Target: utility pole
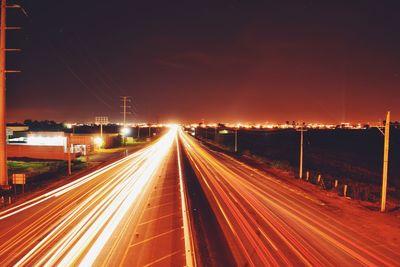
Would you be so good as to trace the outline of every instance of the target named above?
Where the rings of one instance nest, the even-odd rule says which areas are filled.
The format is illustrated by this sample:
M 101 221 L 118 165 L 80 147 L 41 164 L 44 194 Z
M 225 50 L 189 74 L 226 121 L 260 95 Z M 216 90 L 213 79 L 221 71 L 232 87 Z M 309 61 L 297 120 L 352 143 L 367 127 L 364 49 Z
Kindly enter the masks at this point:
M 388 163 L 389 143 L 390 121 L 390 112 L 391 111 L 387 112 L 385 127 L 384 136 L 384 148 L 383 165 L 382 186 L 381 207 L 381 212 L 385 212 L 386 208 L 386 197 L 387 185 L 388 167 Z
M 299 178 L 302 179 L 303 169 L 303 146 L 304 136 L 304 132 L 301 128 L 300 133 L 301 131 L 300 151 L 300 159 L 299 174 Z
M 300 131 L 300 153 L 299 170 L 299 178 L 302 179 L 303 173 L 303 155 L 304 137 L 304 131 L 308 131 L 304 129 L 304 122 L 300 129 L 296 131 Z
M 0 174 L 1 186 L 7 187 L 8 183 L 7 159 L 6 150 L 6 100 L 5 77 L 5 67 L 6 63 L 5 61 L 6 55 L 5 51 L 6 35 L 6 0 L 2 0 L 1 4 L 1 8 L 0 43 L 0 105 L 0 162 Z
M 236 127 L 235 129 L 235 141 L 234 148 L 234 152 L 237 152 L 238 150 L 238 132 Z
M 71 136 L 72 135 L 68 134 L 67 139 L 67 148 L 68 164 L 68 175 L 70 176 L 72 174 L 71 161 Z
M 127 102 L 131 102 L 130 96 L 121 96 L 121 100 L 123 104 L 121 107 L 122 109 L 123 107 L 123 113 L 122 111 L 123 117 L 123 130 L 124 132 L 126 128 L 126 116 L 127 114 L 131 114 L 132 113 L 126 110 L 132 107 L 128 105 L 127 106 Z M 125 134 L 123 131 L 123 143 L 125 144 L 126 142 Z
M 6 51 L 19 51 L 19 49 L 6 49 L 6 30 L 10 30 L 19 29 L 19 27 L 6 27 L 6 8 L 21 8 L 20 6 L 16 5 L 7 6 L 6 0 L 1 0 L 1 7 L 0 30 L 0 186 L 3 188 L 8 188 L 8 173 L 7 169 L 6 136 L 6 73 L 13 72 L 20 72 L 13 70 L 6 70 Z

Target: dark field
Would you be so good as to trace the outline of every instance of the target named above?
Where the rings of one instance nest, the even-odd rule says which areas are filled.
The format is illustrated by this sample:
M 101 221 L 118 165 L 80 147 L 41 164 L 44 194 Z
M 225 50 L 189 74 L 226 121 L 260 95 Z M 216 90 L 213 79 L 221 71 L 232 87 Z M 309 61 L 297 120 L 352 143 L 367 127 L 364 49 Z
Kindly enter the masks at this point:
M 345 129 L 323 130 L 309 130 L 304 133 L 304 172 L 309 171 L 313 175 L 321 174 L 328 180 L 337 179 L 343 183 L 359 183 L 380 186 L 382 179 L 383 144 L 384 140 L 383 135 L 377 128 L 352 130 Z M 238 153 L 254 155 L 269 162 L 274 166 L 292 170 L 298 175 L 300 141 L 300 133 L 292 129 L 284 130 L 250 130 L 240 129 L 238 133 Z M 389 168 L 389 176 L 388 181 L 392 191 L 400 188 L 400 130 L 393 127 L 390 133 Z M 230 130 L 225 134 L 216 134 L 215 128 L 197 128 L 196 135 L 216 142 L 224 146 L 234 148 L 234 131 Z

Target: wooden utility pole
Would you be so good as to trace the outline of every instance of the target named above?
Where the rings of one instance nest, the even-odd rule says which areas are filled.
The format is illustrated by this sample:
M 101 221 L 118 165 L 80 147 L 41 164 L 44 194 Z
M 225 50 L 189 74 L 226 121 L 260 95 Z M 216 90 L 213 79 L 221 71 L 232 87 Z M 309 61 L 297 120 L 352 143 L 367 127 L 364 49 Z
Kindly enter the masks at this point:
M 234 148 L 234 152 L 237 152 L 238 150 L 238 133 L 236 127 L 235 129 L 235 141 Z
M 68 134 L 67 139 L 67 153 L 68 159 L 67 157 L 68 163 L 68 175 L 71 175 L 72 174 L 71 159 L 71 136 L 72 135 Z
M 384 135 L 384 146 L 383 165 L 382 186 L 381 207 L 381 212 L 385 212 L 386 208 L 387 181 L 388 171 L 388 162 L 389 146 L 389 142 L 390 122 L 390 110 L 387 114 L 386 119 Z
M 302 179 L 303 169 L 303 150 L 304 136 L 304 132 L 302 128 L 300 131 L 301 132 L 300 136 L 301 134 L 300 143 L 300 159 L 299 174 L 299 178 Z
M 0 37 L 0 183 L 2 187 L 6 187 L 8 184 L 7 160 L 6 149 L 6 91 L 5 84 L 6 62 L 6 46 L 5 48 L 6 40 L 6 0 L 1 0 L 1 14 Z
M 304 132 L 308 130 L 304 129 L 304 122 L 300 129 L 296 131 L 300 131 L 300 152 L 299 169 L 299 178 L 302 179 L 303 173 L 303 155 L 304 149 L 303 151 L 304 145 Z
M 1 4 L 0 33 L 0 187 L 4 188 L 8 188 L 7 156 L 6 149 L 6 73 L 9 72 L 14 73 L 20 71 L 12 70 L 6 70 L 6 51 L 19 51 L 19 49 L 6 49 L 6 30 L 12 30 L 21 29 L 18 27 L 6 27 L 6 8 L 22 8 L 18 5 L 7 6 L 6 0 L 1 0 Z M 25 11 L 23 10 L 25 14 L 26 15 Z

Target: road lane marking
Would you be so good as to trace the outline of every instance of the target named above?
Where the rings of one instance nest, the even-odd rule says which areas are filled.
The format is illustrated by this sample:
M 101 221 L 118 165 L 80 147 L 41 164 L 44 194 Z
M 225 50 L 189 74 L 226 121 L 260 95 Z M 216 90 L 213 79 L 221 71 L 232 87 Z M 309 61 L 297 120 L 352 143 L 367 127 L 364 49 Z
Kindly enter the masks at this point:
M 175 215 L 179 214 L 179 212 L 174 212 L 163 216 L 161 216 L 157 218 L 143 222 L 138 224 L 138 226 L 146 225 L 147 224 L 160 220 L 165 218 L 174 216 Z
M 170 202 L 165 203 L 154 206 L 151 206 L 146 209 L 146 210 L 150 210 L 156 208 L 158 208 L 174 204 L 174 201 L 170 201 Z
M 162 261 L 175 255 L 181 252 L 181 250 L 177 250 L 179 251 L 176 251 L 160 258 L 145 265 L 142 267 L 148 267 Z
M 158 199 L 159 198 L 171 196 L 177 194 L 174 192 L 166 194 L 162 194 L 158 196 L 157 196 L 152 197 L 148 200 L 153 201 L 154 199 Z
M 139 242 L 133 243 L 135 244 L 130 244 L 129 247 L 130 248 L 138 245 L 141 244 L 145 243 L 158 238 L 164 236 L 182 229 L 182 227 L 177 227 L 173 229 L 172 229 L 157 235 L 151 237 L 143 240 Z
M 169 183 L 172 185 L 167 184 L 169 185 L 164 185 L 164 184 L 156 188 L 155 191 L 161 190 L 170 191 L 168 190 L 173 189 L 179 187 L 179 183 L 177 183 L 174 181 Z

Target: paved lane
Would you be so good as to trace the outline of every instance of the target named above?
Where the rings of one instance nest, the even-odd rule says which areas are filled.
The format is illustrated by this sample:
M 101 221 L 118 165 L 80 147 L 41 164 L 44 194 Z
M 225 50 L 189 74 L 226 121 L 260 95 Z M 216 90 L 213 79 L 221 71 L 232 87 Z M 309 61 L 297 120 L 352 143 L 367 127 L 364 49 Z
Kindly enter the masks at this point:
M 178 215 L 160 224 L 160 229 L 167 231 L 169 226 L 174 228 L 174 245 L 167 239 L 159 239 L 158 246 L 148 247 L 141 252 L 141 257 L 145 257 L 150 264 L 152 260 L 160 260 L 158 253 L 161 249 L 163 257 L 174 252 L 174 260 L 170 260 L 170 264 L 174 266 L 184 265 L 186 260 L 184 235 L 181 205 L 179 192 L 173 187 L 167 188 L 163 186 L 165 181 L 173 185 L 178 182 L 177 173 L 178 167 L 172 165 L 177 163 L 176 156 L 176 126 L 154 144 L 108 166 L 94 172 L 53 191 L 38 197 L 30 201 L 0 213 L 0 266 L 64 265 L 79 265 L 83 266 L 96 265 L 117 265 L 134 266 L 138 255 L 133 249 L 120 258 L 121 244 L 126 250 L 136 243 L 127 244 L 139 229 L 144 214 L 149 200 L 155 206 L 160 204 L 155 199 L 151 200 L 157 194 L 161 201 L 172 201 L 170 211 Z M 164 209 L 155 209 L 148 215 L 148 219 L 157 218 Z M 165 189 L 174 192 L 169 200 Z M 141 232 L 156 233 L 148 228 Z M 141 266 L 144 261 L 137 261 L 137 266 Z M 156 192 L 155 187 L 161 189 Z M 145 237 L 143 233 L 138 237 Z
M 374 237 L 372 232 L 370 236 L 361 235 L 357 231 L 358 225 L 344 223 L 338 219 L 314 197 L 300 192 L 287 185 L 228 156 L 214 152 L 201 145 L 191 137 L 182 132 L 180 136 L 186 152 L 224 232 L 236 261 L 239 266 L 398 266 L 400 261 L 399 251 L 382 245 Z

